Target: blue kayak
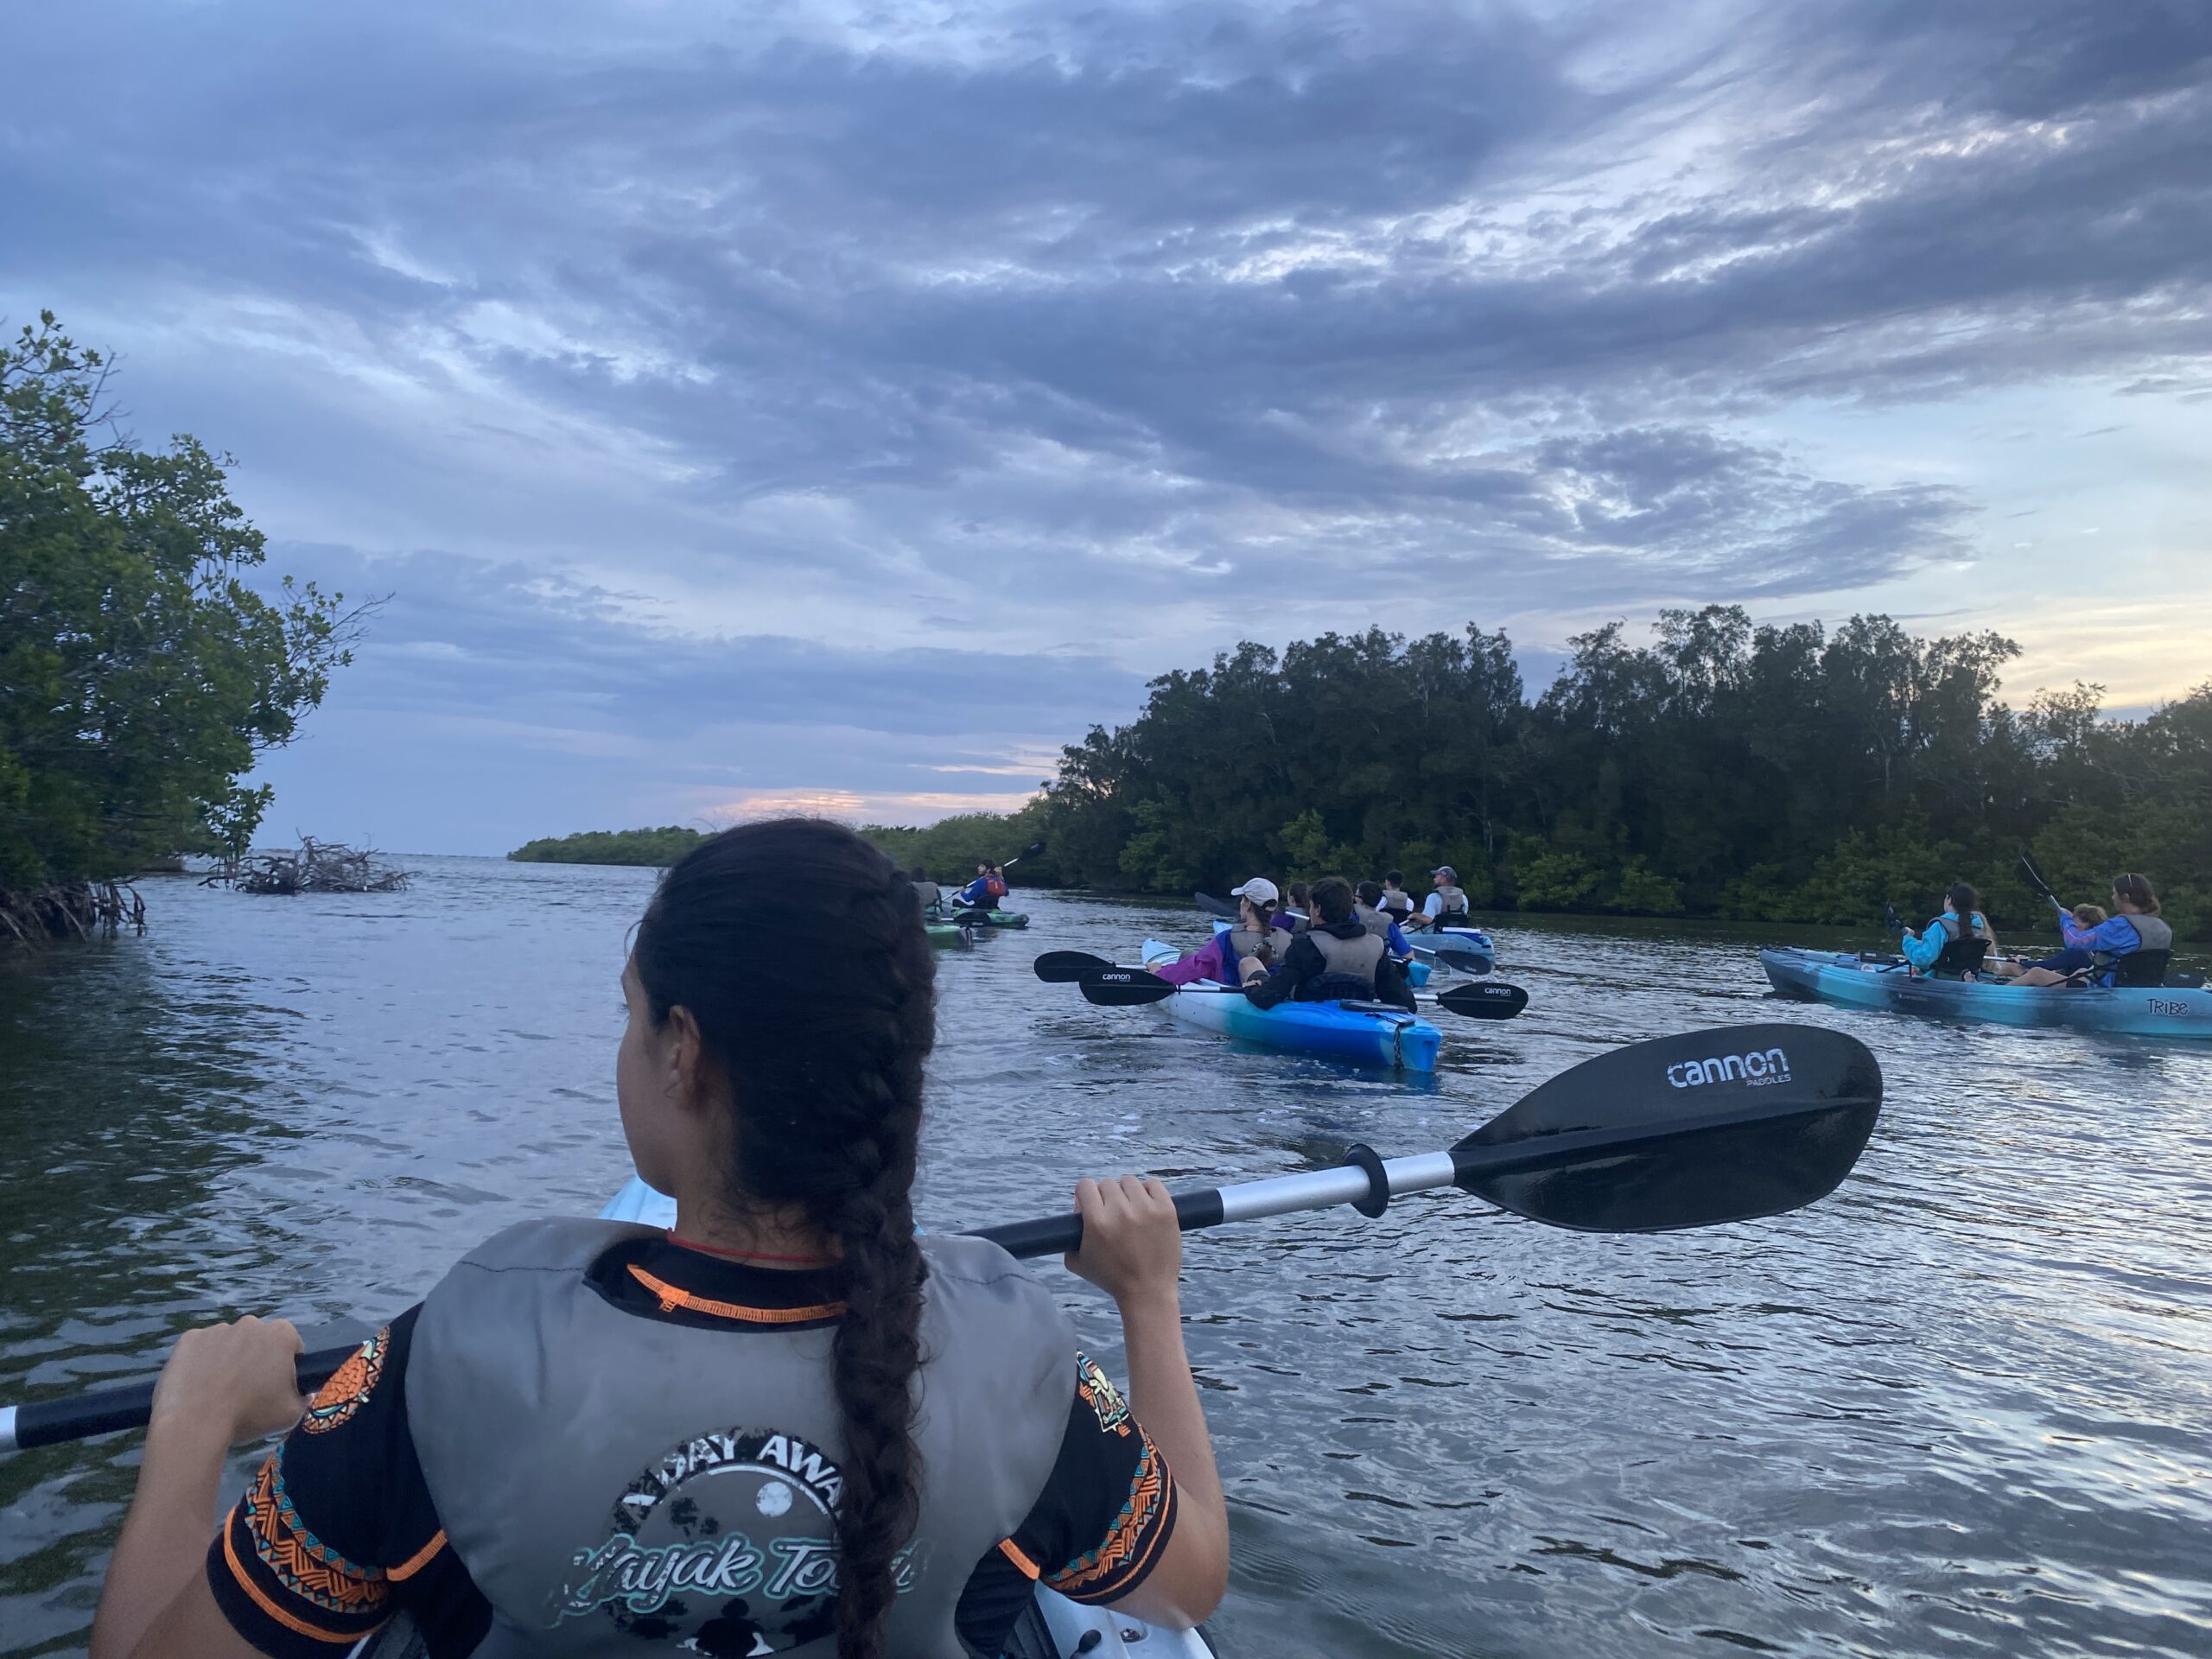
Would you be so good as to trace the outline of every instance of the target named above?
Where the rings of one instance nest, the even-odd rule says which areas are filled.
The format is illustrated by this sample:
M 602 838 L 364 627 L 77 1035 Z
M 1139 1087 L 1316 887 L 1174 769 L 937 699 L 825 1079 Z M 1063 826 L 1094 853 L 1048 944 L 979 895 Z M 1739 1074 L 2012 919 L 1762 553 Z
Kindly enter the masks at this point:
M 1495 944 L 1488 934 L 1478 927 L 1435 927 L 1408 935 L 1408 938 L 1433 948 L 1446 944 L 1481 959 L 1483 966 L 1475 971 L 1487 973 L 1495 966 L 1497 953 Z
M 2032 1028 L 2051 1027 L 2118 1034 L 2212 1039 L 2212 990 L 2198 987 L 2021 987 L 1994 980 L 1963 980 L 1910 975 L 1901 959 L 1770 947 L 1760 951 L 1761 964 L 1776 990 L 1786 995 L 1859 1008 Z
M 1359 1064 L 1432 1073 L 1435 1069 L 1441 1034 L 1437 1026 L 1415 1015 L 1370 1004 L 1287 1001 L 1268 1010 L 1257 1007 L 1237 988 L 1202 982 L 1182 988 L 1157 1005 L 1180 1021 L 1229 1037 L 1280 1050 L 1312 1054 Z M 1171 945 L 1147 938 L 1141 948 L 1146 964 L 1177 960 L 1181 953 Z
M 1128 1659 L 1212 1659 L 1214 1652 L 1203 1632 L 1154 1626 L 1124 1611 L 1076 1604 L 1039 1585 L 1033 1601 L 1011 1634 L 1004 1659 L 1075 1659 L 1075 1656 L 1124 1656 Z M 601 1218 L 665 1229 L 675 1224 L 675 1202 L 633 1175 L 602 1211 Z

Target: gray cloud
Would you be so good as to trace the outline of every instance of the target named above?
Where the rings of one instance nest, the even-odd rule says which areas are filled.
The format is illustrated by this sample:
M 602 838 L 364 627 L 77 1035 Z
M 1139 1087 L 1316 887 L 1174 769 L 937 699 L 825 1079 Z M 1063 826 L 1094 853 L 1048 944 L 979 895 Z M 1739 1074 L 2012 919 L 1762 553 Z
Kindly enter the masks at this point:
M 496 697 L 543 627 L 567 626 L 593 590 L 632 587 L 669 629 L 653 650 L 579 658 L 607 722 L 646 720 L 671 686 L 774 701 L 783 683 L 877 687 L 887 732 L 915 686 L 955 707 L 999 669 L 899 653 L 951 619 L 1003 639 L 1138 661 L 1147 636 L 1210 639 L 1415 583 L 1461 614 L 1832 592 L 1974 554 L 1976 499 L 1944 474 L 1840 475 L 1790 441 L 1793 406 L 1901 409 L 2062 380 L 2171 397 L 2212 386 L 2212 12 L 2190 0 L 1680 7 L 1202 3 L 1170 9 L 979 7 L 950 26 L 914 8 L 388 7 L 370 20 L 263 3 L 64 10 L 20 45 L 0 150 L 0 298 L 84 313 L 130 355 L 129 401 L 239 452 L 248 506 L 293 537 L 397 553 L 435 545 L 555 580 L 536 597 L 454 601 L 444 696 Z M 1112 714 L 1072 689 L 1054 717 Z M 836 640 L 823 672 L 798 639 Z

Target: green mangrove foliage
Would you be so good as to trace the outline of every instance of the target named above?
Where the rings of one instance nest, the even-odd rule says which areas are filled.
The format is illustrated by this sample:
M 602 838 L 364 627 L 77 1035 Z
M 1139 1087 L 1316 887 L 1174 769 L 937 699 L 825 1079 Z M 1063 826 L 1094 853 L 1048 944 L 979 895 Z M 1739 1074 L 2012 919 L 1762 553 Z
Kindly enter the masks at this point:
M 506 855 L 511 861 L 664 868 L 676 861 L 703 839 L 703 831 L 677 826 L 618 831 L 586 832 L 533 840 Z
M 1255 870 L 1289 879 L 1402 868 L 1415 879 L 1446 862 L 1483 906 L 1866 925 L 1890 901 L 1917 917 L 1933 912 L 1944 885 L 1962 876 L 1981 886 L 1999 921 L 2041 927 L 2048 913 L 2018 872 L 2024 845 L 2063 893 L 2097 900 L 2119 869 L 2151 874 L 2186 935 L 2212 937 L 2212 684 L 2135 721 L 2101 718 L 2099 687 L 2038 696 L 2018 710 L 1999 700 L 2001 671 L 2018 648 L 1994 632 L 1919 639 L 1885 616 L 1858 616 L 1831 632 L 1817 623 L 1758 626 L 1740 607 L 1662 612 L 1651 645 L 1633 645 L 1618 623 L 1579 637 L 1554 683 L 1531 701 L 1504 633 L 1327 635 L 1277 650 L 1248 642 L 1204 669 L 1160 677 L 1135 721 L 1069 746 L 1041 810 L 1025 816 L 1049 838 L 1057 875 L 1076 884 L 1167 893 L 1219 891 Z
M 99 885 L 178 852 L 244 853 L 270 797 L 241 783 L 261 752 L 289 741 L 302 715 L 319 702 L 364 612 L 341 615 L 339 597 L 285 582 L 273 593 L 249 585 L 248 575 L 264 561 L 264 538 L 227 495 L 225 468 L 197 440 L 180 435 L 162 452 L 142 451 L 115 434 L 103 401 L 106 369 L 99 353 L 79 348 L 46 315 L 0 348 L 0 920 L 15 935 L 81 931 Z

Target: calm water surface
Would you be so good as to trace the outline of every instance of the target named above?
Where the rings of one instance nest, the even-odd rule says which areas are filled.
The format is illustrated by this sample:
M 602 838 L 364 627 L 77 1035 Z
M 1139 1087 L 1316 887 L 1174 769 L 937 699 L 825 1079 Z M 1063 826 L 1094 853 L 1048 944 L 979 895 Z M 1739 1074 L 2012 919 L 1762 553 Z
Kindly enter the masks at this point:
M 1058 1210 L 1077 1175 L 1134 1167 L 1175 1177 L 1251 1177 L 1332 1162 L 1353 1139 L 1391 1154 L 1442 1147 L 1542 1080 L 1612 1044 L 1700 1026 L 1780 1016 L 1851 1029 L 1881 1056 L 1891 1092 L 1873 1145 L 1841 1192 L 1808 1212 L 1693 1234 L 1620 1239 L 1553 1232 L 1446 1192 L 1403 1201 L 1373 1223 L 1346 1211 L 1221 1230 L 1190 1242 L 1185 1305 L 1236 1522 L 1236 1580 L 1217 1630 L 1230 1655 L 2212 1655 L 2212 1053 L 2151 1042 L 1940 1026 L 1770 1001 L 1746 937 L 1505 925 L 1503 972 L 1534 999 L 1510 1027 L 1451 1022 L 1439 1077 L 1415 1084 L 1227 1046 L 1145 1010 L 1098 1011 L 1027 971 L 1043 948 L 1127 953 L 1143 933 L 1198 939 L 1192 912 L 1025 893 L 1035 926 L 945 958 L 922 1212 L 938 1228 Z M 481 1236 L 528 1214 L 593 1211 L 627 1173 L 611 1096 L 623 936 L 650 890 L 649 872 L 421 859 L 412 893 L 350 899 L 259 899 L 152 880 L 149 936 L 0 965 L 0 1400 L 48 1396 L 143 1371 L 176 1330 L 216 1313 L 281 1312 L 315 1326 L 388 1318 Z M 0 1460 L 0 1653 L 79 1652 L 137 1464 L 127 1436 Z M 1054 1266 L 1040 1267 L 1103 1354 L 1114 1351 L 1111 1307 Z

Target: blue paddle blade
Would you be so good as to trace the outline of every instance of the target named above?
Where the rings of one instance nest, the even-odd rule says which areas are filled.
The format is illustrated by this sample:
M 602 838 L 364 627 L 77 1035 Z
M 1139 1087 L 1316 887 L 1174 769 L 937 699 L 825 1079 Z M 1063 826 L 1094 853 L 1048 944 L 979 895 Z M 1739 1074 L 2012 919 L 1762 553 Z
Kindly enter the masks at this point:
M 1583 1063 L 1548 1082 L 1452 1148 L 1459 1186 L 1516 1214 L 1574 1230 L 1628 1232 L 1664 1230 L 1776 1214 L 1807 1205 L 1833 1191 L 1856 1162 L 1877 1122 L 1884 1089 L 1879 1065 L 1864 1044 L 1841 1033 L 1808 1026 L 1764 1024 L 1725 1027 L 1633 1044 Z

